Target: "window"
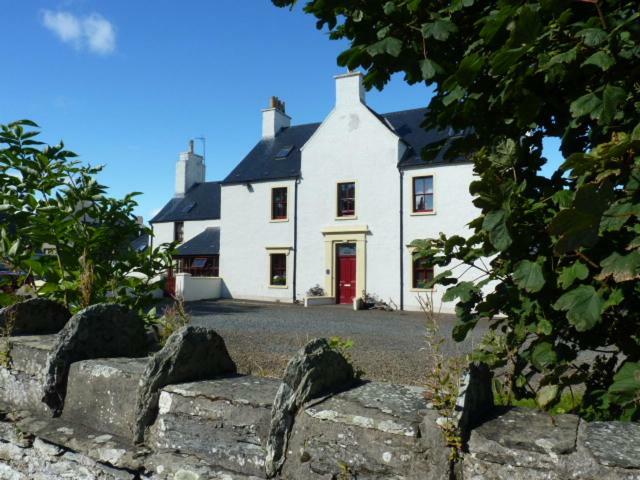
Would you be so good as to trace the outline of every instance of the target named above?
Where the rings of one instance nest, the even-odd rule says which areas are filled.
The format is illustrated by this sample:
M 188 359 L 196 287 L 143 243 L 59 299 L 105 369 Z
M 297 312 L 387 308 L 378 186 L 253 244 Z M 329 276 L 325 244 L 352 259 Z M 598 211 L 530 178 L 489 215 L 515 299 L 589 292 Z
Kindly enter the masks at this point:
M 198 257 L 188 256 L 176 257 L 176 262 L 175 269 L 176 273 L 188 273 L 195 277 L 219 277 L 219 255 L 211 255 L 209 256 L 196 256 Z
M 272 209 L 271 216 L 272 220 L 280 220 L 287 219 L 287 194 L 288 190 L 287 187 L 282 187 L 278 188 L 272 188 Z
M 174 225 L 174 240 L 175 242 L 182 243 L 184 239 L 184 223 L 182 222 L 175 222 Z
M 270 254 L 270 286 L 285 286 L 287 281 L 286 280 L 286 254 Z
M 293 149 L 293 146 L 285 146 L 278 151 L 275 157 L 276 160 L 284 160 L 290 153 Z
M 433 212 L 433 176 L 427 176 L 423 177 L 413 177 L 413 195 L 414 199 L 413 208 L 413 212 Z
M 428 266 L 426 258 L 420 258 L 414 254 L 413 259 L 413 289 L 424 289 L 429 288 L 427 284 L 434 278 L 434 274 L 433 267 Z
M 337 213 L 338 217 L 351 216 L 355 215 L 355 182 L 338 183 L 338 190 Z

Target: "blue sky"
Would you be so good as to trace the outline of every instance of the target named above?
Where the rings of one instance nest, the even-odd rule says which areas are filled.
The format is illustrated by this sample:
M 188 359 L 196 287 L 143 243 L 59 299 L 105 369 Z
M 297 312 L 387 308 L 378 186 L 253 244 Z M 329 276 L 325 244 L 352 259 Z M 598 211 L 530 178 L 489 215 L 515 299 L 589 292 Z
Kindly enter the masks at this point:
M 100 181 L 111 187 L 110 194 L 119 197 L 130 191 L 140 191 L 138 214 L 148 219 L 173 195 L 175 162 L 190 138 L 204 136 L 207 142 L 207 180 L 222 179 L 260 138 L 261 112 L 272 94 L 284 100 L 294 124 L 321 121 L 335 102 L 333 75 L 344 72 L 335 61 L 345 44 L 329 40 L 326 34 L 316 30 L 314 19 L 300 11 L 275 8 L 269 0 L 131 1 L 117 0 L 1 1 L 0 40 L 5 47 L 0 85 L 0 124 L 25 117 L 34 120 L 43 128 L 43 139 L 51 144 L 63 139 L 68 148 L 78 153 L 84 162 L 106 165 Z M 369 91 L 367 103 L 381 113 L 426 105 L 431 97 L 426 86 L 407 86 L 398 75 L 383 92 Z M 551 142 L 550 154 L 558 142 Z

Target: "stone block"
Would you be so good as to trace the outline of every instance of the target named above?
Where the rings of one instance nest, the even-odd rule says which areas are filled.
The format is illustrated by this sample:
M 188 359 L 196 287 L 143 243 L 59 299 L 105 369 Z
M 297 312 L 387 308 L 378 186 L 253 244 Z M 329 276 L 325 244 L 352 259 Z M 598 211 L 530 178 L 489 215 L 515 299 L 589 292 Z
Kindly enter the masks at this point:
M 44 390 L 44 373 L 48 356 L 55 341 L 55 335 L 34 335 L 30 336 L 21 336 L 7 337 L 0 340 L 0 347 L 9 353 L 9 367 L 0 366 L 0 401 L 6 409 L 17 410 L 26 409 L 42 415 L 50 415 L 50 410 L 42 401 Z
M 44 388 L 44 400 L 54 413 L 60 413 L 63 407 L 68 373 L 71 364 L 81 360 L 118 357 L 140 357 L 147 354 L 148 341 L 143 321 L 139 316 L 122 305 L 112 304 L 98 304 L 86 308 L 72 317 L 59 334 L 48 360 Z
M 128 439 L 132 438 L 136 413 L 137 395 L 140 380 L 147 364 L 148 357 L 132 359 L 128 358 L 115 358 L 80 361 L 72 364 L 69 372 L 65 405 L 61 417 L 66 421 L 84 425 L 111 435 L 115 435 Z
M 54 301 L 42 298 L 34 298 L 0 309 L 0 328 L 3 328 L 8 319 L 12 316 L 13 326 L 11 335 L 25 334 L 51 334 L 58 333 L 65 325 L 71 316 L 67 308 L 60 304 Z
M 444 444 L 439 429 L 423 433 L 433 434 L 436 442 L 422 441 L 421 426 L 428 412 L 423 389 L 389 384 L 368 383 L 305 407 L 296 418 L 289 444 L 286 461 L 282 470 L 282 477 L 289 479 L 351 478 L 376 480 L 389 479 L 449 479 L 448 448 Z M 429 424 L 435 424 L 436 415 L 433 411 Z
M 354 384 L 355 380 L 353 368 L 343 356 L 335 350 L 331 348 L 325 339 L 316 339 L 309 342 L 292 357 L 285 370 L 282 382 L 279 388 L 273 405 L 269 435 L 267 445 L 266 473 L 270 477 L 275 476 L 280 470 L 285 461 L 288 442 L 295 416 L 304 403 L 314 398 L 343 390 Z
M 165 452 L 176 451 L 203 459 L 212 467 L 260 478 L 265 477 L 265 448 L 268 432 L 271 408 L 279 385 L 278 380 L 247 376 L 235 376 L 214 380 L 168 386 L 161 391 L 158 417 L 150 431 L 148 444 L 154 449 Z
M 133 427 L 133 437 L 135 442 L 143 442 L 145 429 L 152 424 L 157 414 L 160 389 L 170 384 L 215 378 L 225 375 L 236 373 L 236 366 L 230 357 L 223 339 L 213 330 L 202 327 L 186 326 L 171 335 L 164 347 L 150 358 L 142 375 L 136 401 L 136 410 Z
M 633 422 L 594 422 L 587 425 L 586 430 L 584 443 L 587 448 L 599 463 L 606 466 L 623 468 L 628 469 L 640 469 L 640 424 Z

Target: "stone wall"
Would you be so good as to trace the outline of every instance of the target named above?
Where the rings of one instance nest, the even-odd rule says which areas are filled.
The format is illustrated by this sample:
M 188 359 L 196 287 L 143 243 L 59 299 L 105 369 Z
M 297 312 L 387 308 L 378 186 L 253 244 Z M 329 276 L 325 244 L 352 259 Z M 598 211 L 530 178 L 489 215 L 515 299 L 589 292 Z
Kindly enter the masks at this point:
M 18 336 L 3 339 L 12 360 L 0 372 L 0 479 L 35 480 L 74 479 L 241 480 L 270 478 L 357 480 L 399 479 L 572 479 L 591 480 L 640 479 L 640 426 L 634 423 L 608 422 L 585 423 L 573 415 L 554 416 L 526 409 L 492 410 L 484 419 L 479 416 L 490 401 L 486 399 L 486 374 L 472 367 L 464 397 L 460 399 L 459 423 L 469 426 L 463 459 L 452 469 L 440 426 L 442 419 L 426 400 L 423 388 L 357 381 L 350 365 L 323 340 L 313 340 L 292 358 L 281 380 L 238 375 L 221 338 L 209 329 L 187 327 L 173 335 L 162 350 L 151 348 L 131 358 L 108 355 L 119 350 L 104 344 L 94 350 L 100 358 L 95 358 L 85 341 L 81 360 L 73 360 L 64 371 L 64 391 L 55 390 L 62 406 L 60 411 L 43 402 L 49 368 L 62 350 L 69 359 L 77 333 L 87 318 L 102 315 L 104 333 L 118 323 L 110 306 L 79 313 L 59 334 Z M 102 335 L 101 342 L 121 341 L 116 334 L 109 339 Z

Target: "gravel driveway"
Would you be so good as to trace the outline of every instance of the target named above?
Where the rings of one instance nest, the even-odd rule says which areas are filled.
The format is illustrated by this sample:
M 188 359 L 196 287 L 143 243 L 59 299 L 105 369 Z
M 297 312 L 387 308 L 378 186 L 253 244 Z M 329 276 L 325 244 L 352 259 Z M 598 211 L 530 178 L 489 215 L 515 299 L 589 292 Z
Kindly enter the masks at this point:
M 364 378 L 403 384 L 423 384 L 428 360 L 425 338 L 425 317 L 423 313 L 406 312 L 358 311 L 342 306 L 322 306 L 307 308 L 296 305 L 286 305 L 221 300 L 194 302 L 187 305 L 194 324 L 210 326 L 223 336 L 232 357 L 236 362 L 240 371 L 265 376 L 279 376 L 292 354 L 312 338 L 337 336 L 353 340 L 354 346 L 349 351 L 355 366 L 364 372 Z M 449 340 L 445 343 L 445 352 L 450 355 L 458 355 L 469 351 L 481 338 L 484 328 L 478 328 L 471 339 L 459 344 L 450 339 L 450 333 L 456 319 L 451 315 L 440 314 L 438 320 L 442 335 Z

